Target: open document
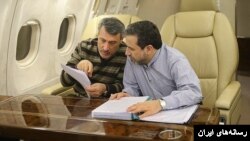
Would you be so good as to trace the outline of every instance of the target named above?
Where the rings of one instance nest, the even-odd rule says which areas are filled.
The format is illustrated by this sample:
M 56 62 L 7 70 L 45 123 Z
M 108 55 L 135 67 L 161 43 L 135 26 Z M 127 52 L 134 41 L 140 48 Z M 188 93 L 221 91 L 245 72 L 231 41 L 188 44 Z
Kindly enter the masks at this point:
M 146 117 L 145 117 L 140 120 L 146 121 L 159 122 L 170 123 L 183 124 L 188 122 L 192 116 L 196 111 L 198 109 L 198 105 L 192 105 L 187 107 L 175 109 L 162 111 L 153 115 Z
M 183 124 L 189 121 L 194 113 L 195 113 L 198 107 L 198 105 L 194 105 L 182 108 L 175 109 L 171 110 L 160 111 L 160 112 L 150 116 L 140 119 L 139 118 L 136 114 L 132 114 L 128 112 L 127 113 L 127 108 L 132 105 L 136 103 L 141 102 L 148 100 L 149 100 L 149 97 L 145 96 L 141 97 L 122 97 L 121 99 L 117 100 L 109 100 L 98 107 L 92 111 L 92 117 L 95 118 L 115 119 L 126 120 L 138 120 L 156 122 L 170 123 Z
M 82 86 L 84 88 L 90 85 L 91 83 L 91 82 L 85 72 L 75 69 L 65 65 L 61 64 L 62 67 L 64 71 L 80 83 Z M 90 98 L 90 95 L 87 93 L 88 98 Z

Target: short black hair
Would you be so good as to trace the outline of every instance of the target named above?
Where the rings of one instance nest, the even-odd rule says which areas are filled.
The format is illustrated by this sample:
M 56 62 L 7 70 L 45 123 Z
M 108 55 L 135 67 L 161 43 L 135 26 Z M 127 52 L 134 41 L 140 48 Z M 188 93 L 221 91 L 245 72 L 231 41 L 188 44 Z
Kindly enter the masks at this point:
M 133 35 L 137 36 L 137 42 L 138 46 L 140 46 L 143 50 L 147 45 L 151 45 L 156 49 L 157 49 L 161 48 L 162 44 L 161 36 L 159 31 L 156 25 L 153 23 L 149 21 L 141 21 L 133 23 L 129 25 L 125 31 L 125 36 L 129 35 Z
M 125 30 L 125 26 L 124 25 L 120 20 L 114 17 L 106 17 L 108 18 L 103 18 L 100 22 L 98 26 L 98 33 L 103 25 L 105 29 L 109 34 L 114 35 L 121 34 L 121 38 L 122 38 Z

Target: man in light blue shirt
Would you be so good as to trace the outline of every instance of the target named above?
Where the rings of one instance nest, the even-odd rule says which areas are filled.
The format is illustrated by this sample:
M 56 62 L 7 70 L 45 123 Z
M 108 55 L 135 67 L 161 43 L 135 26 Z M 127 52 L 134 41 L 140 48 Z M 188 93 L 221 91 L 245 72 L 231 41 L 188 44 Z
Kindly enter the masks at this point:
M 193 105 L 201 102 L 202 97 L 199 79 L 185 56 L 181 52 L 162 43 L 161 36 L 155 24 L 149 21 L 141 21 L 129 25 L 125 32 L 125 42 L 127 46 L 126 52 L 127 58 L 123 80 L 124 87 L 123 92 L 111 95 L 110 99 L 118 99 L 125 96 L 149 96 L 153 99 L 151 100 L 133 105 L 128 108 L 128 112 L 135 113 L 143 113 L 140 118 L 154 114 L 162 110 L 173 109 L 185 106 Z

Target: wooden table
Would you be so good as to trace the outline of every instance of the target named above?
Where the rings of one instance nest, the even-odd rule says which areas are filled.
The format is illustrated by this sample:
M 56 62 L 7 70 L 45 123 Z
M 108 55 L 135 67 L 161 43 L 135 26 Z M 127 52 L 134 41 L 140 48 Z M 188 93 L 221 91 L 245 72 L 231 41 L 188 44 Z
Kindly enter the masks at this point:
M 17 138 L 26 140 L 39 141 L 68 141 L 93 140 L 97 141 L 124 140 L 164 140 L 165 137 L 173 137 L 179 135 L 180 132 L 182 136 L 177 140 L 192 141 L 194 136 L 193 125 L 200 124 L 218 124 L 219 120 L 219 112 L 215 109 L 211 109 L 200 106 L 190 122 L 184 125 L 160 123 L 137 121 L 111 120 L 105 119 L 93 119 L 91 116 L 91 111 L 106 100 L 100 99 L 92 99 L 90 100 L 83 98 L 66 97 L 42 95 L 24 95 L 15 97 L 0 96 L 0 136 Z

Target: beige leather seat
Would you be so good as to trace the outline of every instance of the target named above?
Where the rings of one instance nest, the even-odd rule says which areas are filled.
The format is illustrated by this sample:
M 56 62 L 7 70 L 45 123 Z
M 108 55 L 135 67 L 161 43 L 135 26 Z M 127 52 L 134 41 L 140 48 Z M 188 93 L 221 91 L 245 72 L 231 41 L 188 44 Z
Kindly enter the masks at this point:
M 95 38 L 97 35 L 98 29 L 98 25 L 101 20 L 102 19 L 106 17 L 115 17 L 122 21 L 124 23 L 125 27 L 131 23 L 142 20 L 139 17 L 131 15 L 125 14 L 116 14 L 114 15 L 102 15 L 95 17 L 88 22 L 82 35 L 82 40 L 84 40 L 90 38 Z
M 164 23 L 161 29 L 162 38 L 168 45 L 178 49 L 186 55 L 199 78 L 201 82 L 202 93 L 204 97 L 203 105 L 210 107 L 215 107 L 219 109 L 221 118 L 225 119 L 227 124 L 236 124 L 240 117 L 240 98 L 241 88 L 240 84 L 236 79 L 236 72 L 239 60 L 237 43 L 235 34 L 226 16 L 218 11 L 215 0 L 182 0 L 181 3 L 180 12 L 167 18 Z M 199 3 L 203 5 L 201 7 L 197 6 Z

